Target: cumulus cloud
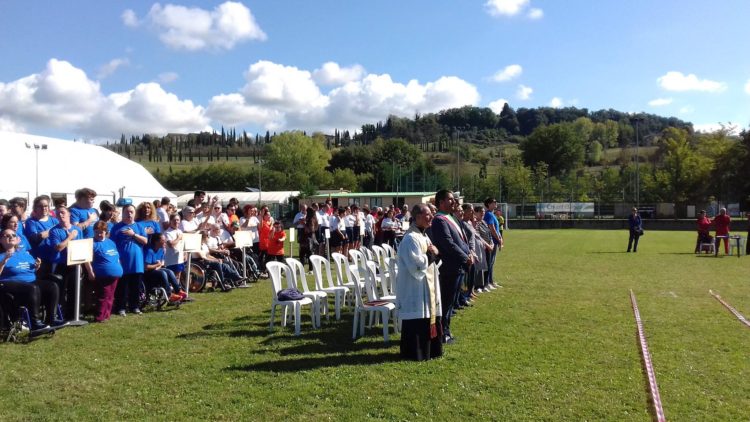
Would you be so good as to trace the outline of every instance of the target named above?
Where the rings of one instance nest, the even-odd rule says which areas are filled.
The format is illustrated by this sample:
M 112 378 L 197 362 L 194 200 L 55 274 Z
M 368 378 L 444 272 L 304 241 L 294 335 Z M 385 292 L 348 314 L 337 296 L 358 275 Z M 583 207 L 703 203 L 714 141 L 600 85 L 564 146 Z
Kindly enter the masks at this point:
M 163 83 L 163 84 L 170 83 L 175 81 L 179 78 L 179 74 L 175 72 L 164 72 L 159 74 L 157 78 L 158 82 Z
M 81 136 L 95 138 L 116 136 L 121 133 L 161 133 L 202 130 L 207 128 L 209 122 L 202 107 L 193 105 L 190 100 L 180 100 L 176 95 L 166 92 L 156 83 L 140 84 L 134 90 L 106 95 L 102 93 L 98 82 L 90 80 L 85 73 L 68 62 L 55 59 L 51 59 L 43 71 L 8 83 L 0 83 L 0 121 L 6 126 L 67 130 Z
M 348 82 L 360 80 L 366 72 L 361 65 L 354 65 L 350 67 L 341 67 L 338 63 L 332 62 L 326 62 L 320 69 L 316 69 L 313 73 L 313 77 L 316 82 L 322 85 L 342 85 Z
M 488 106 L 494 113 L 499 114 L 500 114 L 503 108 L 508 102 L 507 100 L 501 98 L 497 100 L 490 102 Z
M 245 75 L 247 83 L 236 93 L 218 95 L 212 98 L 207 109 L 207 115 L 219 123 L 238 125 L 244 123 L 252 123 L 270 130 L 285 129 L 330 130 L 337 128 L 355 129 L 365 122 L 384 119 L 390 114 L 412 117 L 416 112 L 426 113 L 434 112 L 447 108 L 478 104 L 479 94 L 474 86 L 457 77 L 446 76 L 425 84 L 412 80 L 405 84 L 393 81 L 389 74 L 370 74 L 335 87 L 326 93 L 322 92 L 311 72 L 291 66 L 287 66 L 267 61 L 259 61 L 249 67 Z
M 531 94 L 533 93 L 533 89 L 530 87 L 523 85 L 519 85 L 516 95 L 521 100 L 527 100 L 531 98 Z
M 561 98 L 557 97 L 554 97 L 550 100 L 549 105 L 549 106 L 554 108 L 558 108 L 562 107 L 563 104 L 563 100 Z
M 492 76 L 492 80 L 496 82 L 503 82 L 508 81 L 521 75 L 523 70 L 522 66 L 517 64 L 512 64 L 507 66 L 503 69 L 498 71 Z
M 539 8 L 531 8 L 528 13 L 528 17 L 533 20 L 537 20 L 543 18 L 544 14 L 543 10 Z
M 652 107 L 656 107 L 665 106 L 670 104 L 674 101 L 673 100 L 672 98 L 657 98 L 648 102 L 648 105 Z
M 669 91 L 675 91 L 679 92 L 688 91 L 698 91 L 714 93 L 725 91 L 727 87 L 726 83 L 703 79 L 698 78 L 695 74 L 690 74 L 686 75 L 681 72 L 674 71 L 670 71 L 656 80 L 662 88 Z
M 680 114 L 690 114 L 694 112 L 694 108 L 690 106 L 683 106 L 685 107 L 681 107 L 679 111 Z
M 158 32 L 160 40 L 169 47 L 178 50 L 196 51 L 201 50 L 229 50 L 239 43 L 251 40 L 261 41 L 266 40 L 267 36 L 260 27 L 249 9 L 241 3 L 228 1 L 218 6 L 211 11 L 195 7 L 191 8 L 179 5 L 167 4 L 163 6 L 158 3 L 154 4 L 144 19 Z M 128 22 L 138 22 L 133 11 L 126 10 L 123 14 L 123 21 L 129 26 Z
M 124 25 L 133 28 L 139 26 L 139 22 L 137 16 L 134 11 L 130 9 L 127 9 L 122 13 L 121 18 L 122 20 Z
M 526 16 L 530 19 L 535 20 L 543 18 L 543 10 L 539 8 L 530 8 L 530 0 L 487 0 L 485 4 L 485 8 L 490 15 L 496 17 L 506 16 L 510 17 L 518 15 L 528 9 Z
M 100 67 L 97 77 L 99 79 L 103 79 L 111 75 L 121 67 L 130 65 L 129 59 L 125 58 L 115 58 L 106 64 Z

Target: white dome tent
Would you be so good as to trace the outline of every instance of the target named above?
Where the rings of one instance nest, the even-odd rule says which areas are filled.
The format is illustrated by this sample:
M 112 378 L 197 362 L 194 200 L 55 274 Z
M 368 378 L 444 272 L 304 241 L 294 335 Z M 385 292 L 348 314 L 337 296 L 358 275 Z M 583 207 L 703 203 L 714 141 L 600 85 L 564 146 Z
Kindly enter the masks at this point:
M 133 198 L 133 202 L 158 199 L 166 196 L 174 199 L 175 195 L 167 190 L 142 166 L 101 146 L 26 134 L 0 131 L 0 149 L 2 153 L 3 161 L 0 165 L 3 174 L 0 178 L 0 198 L 22 197 L 30 200 L 41 194 L 47 194 L 54 198 L 66 197 L 69 205 L 73 205 L 75 190 L 85 187 L 90 188 L 97 192 L 97 202 L 107 199 L 114 203 L 121 197 Z

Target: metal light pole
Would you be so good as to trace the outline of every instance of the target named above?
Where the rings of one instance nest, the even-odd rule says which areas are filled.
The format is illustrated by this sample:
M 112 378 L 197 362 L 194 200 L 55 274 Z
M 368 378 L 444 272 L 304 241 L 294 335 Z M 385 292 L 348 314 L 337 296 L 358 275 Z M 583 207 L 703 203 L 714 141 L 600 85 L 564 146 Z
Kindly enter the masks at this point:
M 35 152 L 35 197 L 39 196 L 39 150 L 47 150 L 48 146 L 47 144 L 38 144 L 34 143 L 33 148 Z M 32 149 L 32 145 L 25 143 L 26 148 Z
M 636 116 L 631 118 L 631 122 L 635 122 L 635 130 L 636 162 L 636 180 L 635 197 L 636 207 L 639 207 L 640 197 L 640 184 L 639 163 L 640 159 L 639 152 L 639 123 L 644 120 L 643 117 Z

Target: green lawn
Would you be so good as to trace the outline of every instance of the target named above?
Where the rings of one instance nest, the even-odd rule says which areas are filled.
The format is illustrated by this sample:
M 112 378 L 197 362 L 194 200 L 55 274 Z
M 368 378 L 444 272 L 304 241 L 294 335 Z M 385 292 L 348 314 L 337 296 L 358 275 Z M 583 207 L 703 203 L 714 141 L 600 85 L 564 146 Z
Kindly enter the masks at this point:
M 314 332 L 306 316 L 302 336 L 294 337 L 292 327 L 268 332 L 270 283 L 264 280 L 248 289 L 196 295 L 197 301 L 178 310 L 115 319 L 104 324 L 64 329 L 51 338 L 25 345 L 0 344 L 0 420 L 54 419 L 59 420 L 437 420 L 649 421 L 651 416 L 628 289 L 633 289 L 637 297 L 668 420 L 715 421 L 747 420 L 750 407 L 749 365 L 750 331 L 708 294 L 710 288 L 750 318 L 750 285 L 747 281 L 748 257 L 694 257 L 694 233 L 647 231 L 637 254 L 624 254 L 628 234 L 623 231 L 508 231 L 496 273 L 505 288 L 481 295 L 475 306 L 460 313 L 453 323 L 458 342 L 446 348 L 444 358 L 420 364 L 398 360 L 398 334 L 389 347 L 383 344 L 380 330 L 374 327 L 363 340 L 351 341 L 351 314 Z

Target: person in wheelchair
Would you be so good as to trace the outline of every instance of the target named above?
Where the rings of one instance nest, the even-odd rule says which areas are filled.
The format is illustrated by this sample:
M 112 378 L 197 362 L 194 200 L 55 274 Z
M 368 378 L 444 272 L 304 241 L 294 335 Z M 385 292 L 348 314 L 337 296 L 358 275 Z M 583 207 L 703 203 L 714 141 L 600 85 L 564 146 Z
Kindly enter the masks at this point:
M 164 288 L 169 296 L 169 302 L 174 303 L 179 303 L 183 301 L 187 295 L 175 276 L 174 272 L 166 267 L 164 257 L 166 243 L 166 239 L 162 233 L 153 233 L 149 238 L 148 245 L 144 252 L 144 281 L 147 287 L 151 288 L 156 287 Z
M 216 271 L 219 275 L 219 280 L 222 285 L 223 290 L 227 290 L 231 289 L 231 286 L 241 282 L 242 278 L 236 269 L 222 258 L 218 258 L 212 255 L 211 249 L 209 247 L 209 237 L 207 233 L 202 233 L 202 238 L 201 251 L 193 253 L 192 259 L 196 260 L 202 265 L 208 268 L 208 269 Z M 220 256 L 224 254 L 219 254 Z
M 36 274 L 40 261 L 32 256 L 28 250 L 17 249 L 19 239 L 17 233 L 11 229 L 4 229 L 0 234 L 0 295 L 11 294 L 14 299 L 14 305 L 27 307 L 31 315 L 31 331 L 63 325 L 64 321 L 57 318 L 56 313 L 59 297 L 58 285 L 53 281 L 41 279 L 37 279 Z M 39 307 L 42 302 L 47 310 L 46 324 L 42 319 Z M 9 314 L 14 312 L 10 309 Z

